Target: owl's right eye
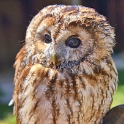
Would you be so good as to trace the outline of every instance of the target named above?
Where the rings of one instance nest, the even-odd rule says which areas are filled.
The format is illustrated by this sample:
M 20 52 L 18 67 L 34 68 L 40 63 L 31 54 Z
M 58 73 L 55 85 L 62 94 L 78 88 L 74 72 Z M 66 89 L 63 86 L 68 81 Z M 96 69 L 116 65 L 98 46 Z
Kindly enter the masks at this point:
M 45 34 L 45 37 L 44 42 L 47 43 L 47 44 L 52 42 L 51 36 L 47 34 Z
M 79 38 L 75 37 L 71 36 L 73 37 L 70 37 L 66 40 L 65 45 L 70 47 L 71 48 L 78 48 L 80 46 L 81 42 L 81 40 Z

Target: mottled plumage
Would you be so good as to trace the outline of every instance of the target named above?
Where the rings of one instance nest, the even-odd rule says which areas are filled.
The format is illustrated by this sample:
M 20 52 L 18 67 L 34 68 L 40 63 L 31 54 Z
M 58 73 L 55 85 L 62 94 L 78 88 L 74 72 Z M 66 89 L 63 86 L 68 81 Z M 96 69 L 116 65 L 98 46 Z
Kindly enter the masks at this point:
M 115 44 L 115 37 L 114 30 L 107 22 L 105 17 L 99 14 L 93 9 L 81 6 L 50 5 L 41 10 L 32 20 L 28 28 L 26 33 L 25 44 L 19 52 L 16 57 L 15 65 L 15 75 L 14 79 L 15 85 L 13 98 L 14 102 L 14 110 L 17 117 L 17 124 L 101 124 L 103 117 L 110 108 L 112 102 L 112 98 L 115 91 L 117 87 L 117 73 L 115 65 L 111 57 L 111 53 L 113 52 L 113 47 Z

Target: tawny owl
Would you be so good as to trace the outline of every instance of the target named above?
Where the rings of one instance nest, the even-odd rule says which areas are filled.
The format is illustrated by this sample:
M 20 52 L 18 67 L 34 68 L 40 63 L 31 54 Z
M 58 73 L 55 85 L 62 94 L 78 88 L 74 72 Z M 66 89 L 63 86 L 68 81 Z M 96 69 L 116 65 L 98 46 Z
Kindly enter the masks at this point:
M 14 102 L 14 110 L 17 117 L 17 124 L 101 124 L 103 117 L 110 108 L 112 102 L 112 98 L 115 91 L 117 87 L 117 73 L 115 65 L 111 57 L 111 53 L 113 52 L 113 47 L 115 44 L 115 37 L 114 30 L 107 22 L 105 17 L 99 14 L 93 9 L 81 6 L 50 5 L 50 6 L 44 8 L 34 17 L 29 26 L 26 33 L 25 44 L 19 52 L 16 57 L 15 68 L 15 75 L 14 79 L 15 85 L 13 98 Z

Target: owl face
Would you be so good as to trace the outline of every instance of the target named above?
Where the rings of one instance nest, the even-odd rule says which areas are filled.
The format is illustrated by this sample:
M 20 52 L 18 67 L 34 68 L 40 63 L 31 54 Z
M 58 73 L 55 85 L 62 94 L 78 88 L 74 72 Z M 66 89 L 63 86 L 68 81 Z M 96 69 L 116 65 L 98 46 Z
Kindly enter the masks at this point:
M 38 35 L 36 38 L 35 43 L 34 43 L 37 47 L 36 51 L 43 51 L 43 56 L 44 54 L 45 58 L 49 64 L 52 63 L 58 65 L 61 63 L 65 62 L 67 63 L 71 61 L 78 61 L 85 56 L 85 52 L 86 53 L 92 49 L 93 45 L 93 40 L 91 35 L 84 29 L 79 26 L 68 25 L 68 26 L 63 25 L 61 23 L 53 24 L 56 22 L 54 22 L 50 25 L 48 25 L 47 20 L 51 19 L 50 18 L 46 18 L 46 21 L 41 23 L 41 27 L 40 25 L 37 31 L 37 35 Z M 46 25 L 47 26 L 43 29 L 42 25 Z M 55 18 L 51 17 L 52 20 Z M 63 27 L 60 27 L 61 24 Z
M 113 41 L 112 36 L 114 39 L 113 32 L 110 32 L 111 28 L 107 23 L 104 17 L 95 12 L 93 9 L 91 9 L 79 6 L 63 6 L 65 5 L 60 6 L 54 5 L 56 6 L 49 6 L 40 11 L 38 15 L 34 18 L 27 31 L 26 42 L 26 43 L 31 45 L 34 50 L 32 51 L 35 51 L 32 57 L 35 61 L 47 67 L 51 67 L 55 66 L 56 68 L 62 66 L 70 68 L 77 65 L 83 60 L 83 61 L 88 57 L 92 59 L 92 55 L 96 50 L 96 55 L 99 48 L 101 50 L 99 51 L 110 52 L 113 48 L 109 46 L 107 50 L 107 44 L 112 44 L 110 45 L 113 46 Z M 34 35 L 33 39 L 31 38 L 32 34 Z M 107 43 L 106 42 L 107 37 L 109 42 Z M 37 25 L 35 23 L 36 21 Z M 103 46 L 100 45 L 103 44 Z M 32 29 L 34 30 L 29 30 Z

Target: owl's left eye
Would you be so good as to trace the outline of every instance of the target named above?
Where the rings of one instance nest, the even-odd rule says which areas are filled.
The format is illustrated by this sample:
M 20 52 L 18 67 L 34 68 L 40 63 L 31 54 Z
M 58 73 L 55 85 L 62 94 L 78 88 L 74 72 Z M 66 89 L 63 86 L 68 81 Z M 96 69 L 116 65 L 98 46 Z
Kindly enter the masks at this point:
M 67 39 L 65 43 L 65 45 L 70 47 L 73 48 L 78 48 L 80 46 L 81 40 L 79 38 L 75 37 L 71 37 Z
M 47 43 L 47 44 L 52 42 L 51 36 L 47 34 L 45 34 L 45 37 L 44 42 Z

